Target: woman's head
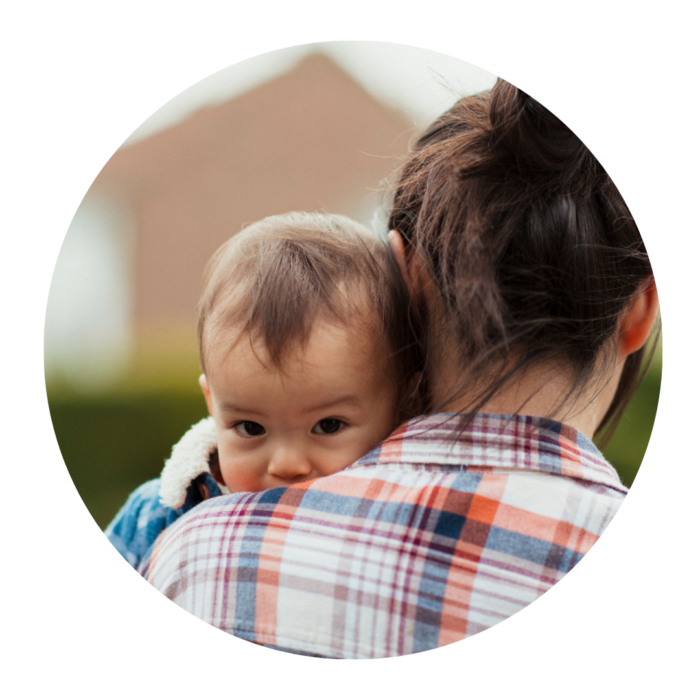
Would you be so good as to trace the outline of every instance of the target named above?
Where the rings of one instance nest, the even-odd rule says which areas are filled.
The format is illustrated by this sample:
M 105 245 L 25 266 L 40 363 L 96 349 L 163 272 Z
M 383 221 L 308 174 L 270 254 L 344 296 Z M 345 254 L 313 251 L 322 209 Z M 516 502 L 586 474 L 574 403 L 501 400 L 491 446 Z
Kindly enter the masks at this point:
M 219 467 L 223 481 L 232 491 L 254 491 L 334 473 L 362 456 L 392 431 L 412 404 L 417 357 L 411 324 L 407 322 L 409 301 L 400 272 L 387 247 L 364 228 L 346 217 L 322 214 L 294 213 L 269 217 L 246 228 L 223 245 L 210 261 L 199 309 L 199 338 L 202 370 L 200 384 L 216 426 Z
M 612 376 L 621 318 L 642 288 L 652 279 L 651 267 L 639 231 L 620 193 L 595 157 L 564 124 L 532 98 L 501 79 L 491 91 L 460 100 L 426 130 L 405 162 L 396 185 L 389 227 L 401 236 L 409 259 L 418 260 L 436 293 L 428 306 L 427 350 L 429 363 L 439 362 L 441 348 L 451 346 L 463 382 L 447 400 L 459 395 L 470 385 L 477 388 L 464 412 L 474 412 L 526 370 L 536 366 L 564 366 L 571 380 L 561 403 Z M 639 350 L 627 356 L 615 397 L 602 423 L 614 424 L 633 392 L 640 374 L 643 351 Z M 450 343 L 435 343 L 437 338 L 449 339 Z

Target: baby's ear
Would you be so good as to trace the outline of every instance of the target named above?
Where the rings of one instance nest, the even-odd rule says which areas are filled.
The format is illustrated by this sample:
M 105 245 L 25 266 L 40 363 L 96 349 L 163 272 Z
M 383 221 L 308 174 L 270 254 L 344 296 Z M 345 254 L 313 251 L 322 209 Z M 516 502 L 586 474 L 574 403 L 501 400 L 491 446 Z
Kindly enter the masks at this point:
M 211 394 L 208 386 L 207 381 L 205 374 L 201 374 L 199 378 L 199 383 L 204 395 L 207 405 L 209 414 L 213 417 L 212 403 Z

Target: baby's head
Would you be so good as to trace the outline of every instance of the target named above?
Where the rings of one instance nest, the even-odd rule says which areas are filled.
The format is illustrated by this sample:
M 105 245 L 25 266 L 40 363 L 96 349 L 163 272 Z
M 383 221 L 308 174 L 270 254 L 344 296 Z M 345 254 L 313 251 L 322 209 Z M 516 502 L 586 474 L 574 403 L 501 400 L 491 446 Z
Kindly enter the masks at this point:
M 199 342 L 203 376 L 199 379 L 216 426 L 219 464 L 222 480 L 231 491 L 257 491 L 336 473 L 366 453 L 390 433 L 403 417 L 417 370 L 416 349 L 409 317 L 409 302 L 401 277 L 387 248 L 360 225 L 345 217 L 321 214 L 294 213 L 270 217 L 253 224 L 224 244 L 211 259 L 199 308 Z

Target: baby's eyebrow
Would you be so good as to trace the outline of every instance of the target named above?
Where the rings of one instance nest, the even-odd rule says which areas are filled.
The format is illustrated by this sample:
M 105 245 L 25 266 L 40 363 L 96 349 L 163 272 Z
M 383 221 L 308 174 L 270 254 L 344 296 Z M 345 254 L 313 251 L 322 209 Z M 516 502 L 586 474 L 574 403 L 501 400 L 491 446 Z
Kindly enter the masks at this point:
M 353 394 L 348 394 L 345 396 L 340 396 L 337 398 L 307 409 L 305 413 L 311 413 L 335 406 L 345 403 L 357 406 L 362 403 L 358 397 Z M 228 401 L 221 403 L 221 410 L 233 413 L 244 413 L 253 416 L 261 416 L 265 414 L 234 404 Z
M 263 415 L 262 413 L 254 410 L 245 408 L 229 402 L 224 402 L 219 406 L 223 411 L 242 414 L 259 416 Z
M 357 396 L 353 395 L 344 395 L 306 409 L 307 412 L 313 412 L 320 411 L 342 404 L 346 404 L 359 405 L 361 402 Z

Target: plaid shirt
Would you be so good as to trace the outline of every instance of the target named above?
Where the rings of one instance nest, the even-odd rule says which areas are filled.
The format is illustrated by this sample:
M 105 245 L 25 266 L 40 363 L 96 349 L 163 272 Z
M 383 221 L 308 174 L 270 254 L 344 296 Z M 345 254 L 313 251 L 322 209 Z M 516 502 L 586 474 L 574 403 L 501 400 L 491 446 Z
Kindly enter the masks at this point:
M 403 426 L 363 459 L 335 475 L 268 491 L 224 496 L 205 501 L 165 531 L 140 571 L 157 588 L 183 608 L 220 629 L 250 641 L 298 653 L 341 658 L 389 657 L 432 649 L 473 635 L 512 615 L 539 597 L 572 569 L 598 539 L 618 509 L 627 491 L 613 468 L 585 436 L 560 423 L 523 416 L 479 415 L 455 443 L 449 440 L 459 416 L 440 414 L 416 419 Z

